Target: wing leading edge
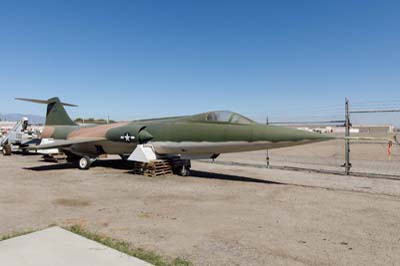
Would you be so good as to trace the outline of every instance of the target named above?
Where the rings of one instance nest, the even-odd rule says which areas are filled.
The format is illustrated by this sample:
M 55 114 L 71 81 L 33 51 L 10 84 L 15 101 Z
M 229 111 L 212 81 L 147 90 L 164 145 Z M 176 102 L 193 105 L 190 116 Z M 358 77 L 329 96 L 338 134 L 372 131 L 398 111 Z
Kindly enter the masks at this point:
M 49 149 L 66 147 L 78 144 L 82 144 L 87 143 L 96 142 L 105 140 L 105 138 L 80 138 L 80 139 L 60 140 L 54 140 L 53 142 L 44 144 L 37 145 L 33 145 L 29 146 L 29 149 L 32 150 L 36 150 Z

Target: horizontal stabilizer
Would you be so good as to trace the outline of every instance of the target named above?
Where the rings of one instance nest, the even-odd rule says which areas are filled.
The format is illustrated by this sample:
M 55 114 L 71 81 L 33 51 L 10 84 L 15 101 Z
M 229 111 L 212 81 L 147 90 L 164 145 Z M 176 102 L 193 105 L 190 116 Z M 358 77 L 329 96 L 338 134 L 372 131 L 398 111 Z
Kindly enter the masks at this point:
M 56 101 L 54 99 L 53 102 L 50 98 L 50 100 L 48 100 L 32 99 L 26 98 L 15 98 L 16 100 L 32 102 L 42 104 L 50 104 L 54 102 Z M 61 102 L 59 103 L 63 105 L 63 106 L 78 107 L 77 105 Z
M 45 125 L 48 126 L 56 126 L 54 125 L 61 126 L 76 126 L 76 123 L 71 119 L 67 113 L 64 108 L 64 106 L 68 106 L 77 107 L 77 105 L 61 102 L 59 98 L 58 97 L 54 97 L 47 100 L 34 99 L 24 98 L 14 98 L 17 100 L 37 103 L 42 104 L 46 104 L 47 106 L 46 119 Z

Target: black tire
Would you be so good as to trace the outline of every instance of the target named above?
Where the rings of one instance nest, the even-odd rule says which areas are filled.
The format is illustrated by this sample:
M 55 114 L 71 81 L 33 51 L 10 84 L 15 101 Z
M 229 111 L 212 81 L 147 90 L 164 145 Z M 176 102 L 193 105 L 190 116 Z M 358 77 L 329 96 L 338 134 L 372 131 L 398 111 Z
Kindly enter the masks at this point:
M 189 176 L 190 174 L 190 168 L 189 168 L 185 166 L 181 166 L 183 167 L 179 169 L 179 175 L 184 176 Z
M 10 144 L 7 144 L 3 146 L 3 148 L 2 152 L 4 156 L 10 156 L 12 152 L 12 148 Z
M 78 168 L 81 170 L 88 170 L 90 168 L 92 161 L 88 156 L 84 156 L 80 158 L 78 162 Z

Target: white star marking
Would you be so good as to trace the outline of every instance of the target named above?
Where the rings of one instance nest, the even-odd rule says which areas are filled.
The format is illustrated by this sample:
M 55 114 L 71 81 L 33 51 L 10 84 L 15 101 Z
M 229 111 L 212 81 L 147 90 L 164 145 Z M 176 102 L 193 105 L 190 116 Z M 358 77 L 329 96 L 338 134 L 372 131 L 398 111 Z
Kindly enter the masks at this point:
M 127 133 L 119 138 L 122 140 L 125 140 L 125 142 L 129 142 L 135 139 L 135 138 L 134 136 L 130 136 L 129 133 Z

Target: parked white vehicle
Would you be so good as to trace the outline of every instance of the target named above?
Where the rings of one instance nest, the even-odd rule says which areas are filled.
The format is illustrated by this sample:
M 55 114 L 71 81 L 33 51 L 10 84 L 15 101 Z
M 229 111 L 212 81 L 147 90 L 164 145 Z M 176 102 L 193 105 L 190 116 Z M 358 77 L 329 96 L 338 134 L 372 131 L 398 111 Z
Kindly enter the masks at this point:
M 23 117 L 20 121 L 18 121 L 10 131 L 0 139 L 0 148 L 2 151 L 3 155 L 10 155 L 14 152 L 27 152 L 29 144 L 39 140 L 38 139 L 39 135 L 36 131 L 28 129 L 29 122 L 27 118 Z

